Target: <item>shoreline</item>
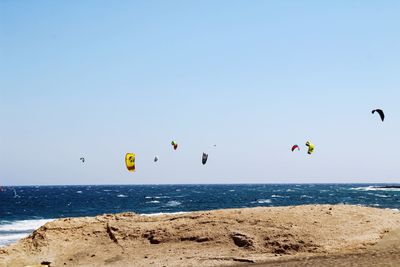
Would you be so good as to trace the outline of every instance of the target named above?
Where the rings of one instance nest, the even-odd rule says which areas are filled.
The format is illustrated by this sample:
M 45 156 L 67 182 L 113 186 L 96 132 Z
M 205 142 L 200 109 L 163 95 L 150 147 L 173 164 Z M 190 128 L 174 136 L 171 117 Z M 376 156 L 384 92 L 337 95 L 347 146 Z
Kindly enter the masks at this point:
M 97 217 L 95 216 L 76 216 L 72 217 L 47 218 L 33 219 L 25 219 L 21 220 L 9 221 L 11 223 L 5 224 L 0 224 L 0 232 L 5 232 L 5 234 L 0 234 L 0 249 L 14 244 L 20 240 L 29 236 L 33 231 L 42 226 L 46 223 L 57 220 L 61 220 L 67 218 L 71 219 L 74 218 L 93 217 Z M 136 214 L 140 216 L 145 216 L 150 217 L 166 215 L 180 215 L 189 213 L 213 211 L 214 210 L 205 210 L 201 211 L 187 211 L 169 212 L 147 213 L 142 213 Z M 20 224 L 25 222 L 31 225 L 37 226 L 34 228 L 31 226 L 22 230 L 16 229 L 9 229 L 13 233 L 9 234 L 3 228 L 7 227 L 11 228 L 12 226 Z M 385 208 L 358 204 L 353 206 L 366 207 L 371 207 L 400 213 L 400 209 L 390 208 Z M 18 235 L 18 238 L 11 238 L 14 240 L 5 244 L 2 244 L 1 240 L 7 240 L 3 237 L 8 236 L 8 235 Z M 225 209 L 216 209 L 219 210 L 223 210 L 238 209 L 236 208 L 229 208 Z M 303 205 L 292 205 L 289 207 L 301 206 L 305 206 Z M 346 204 L 332 204 L 335 205 L 348 205 Z M 275 207 L 288 207 L 286 206 L 272 206 Z M 315 204 L 318 205 L 326 205 L 324 204 Z M 101 214 L 97 215 L 97 216 L 101 216 Z M 248 208 L 253 208 L 252 206 Z
M 355 253 L 368 253 L 369 249 L 379 243 L 390 233 L 395 232 L 400 225 L 400 213 L 386 209 L 346 205 L 300 205 L 296 206 L 230 209 L 147 216 L 131 213 L 109 214 L 93 217 L 83 217 L 56 219 L 39 228 L 30 235 L 14 244 L 0 248 L 0 266 L 24 266 L 50 262 L 52 266 L 130 266 L 147 266 L 151 264 L 163 266 L 219 266 L 253 264 L 265 264 L 289 261 L 297 262 L 315 257 L 332 257 Z

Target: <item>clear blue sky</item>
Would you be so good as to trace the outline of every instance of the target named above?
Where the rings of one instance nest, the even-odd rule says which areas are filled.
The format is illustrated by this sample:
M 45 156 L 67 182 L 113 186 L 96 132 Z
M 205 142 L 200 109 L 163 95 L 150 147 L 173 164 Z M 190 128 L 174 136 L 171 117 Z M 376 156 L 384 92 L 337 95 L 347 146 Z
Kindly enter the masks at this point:
M 23 184 L 192 183 L 361 182 L 400 182 L 399 157 L 400 117 L 400 3 L 396 1 L 171 1 L 17 1 L 0 1 L 0 185 Z M 123 155 L 129 151 L 137 153 L 137 173 L 126 172 Z M 384 123 L 370 113 L 373 108 L 383 108 L 388 116 Z M 311 157 L 306 154 L 304 144 L 309 139 L 317 146 Z M 207 166 L 200 165 L 203 150 L 210 154 Z M 290 147 L 296 143 L 302 146 L 302 153 L 290 153 Z M 175 153 L 169 144 L 173 138 L 179 142 L 180 148 Z M 157 154 L 161 160 L 154 165 L 152 159 Z M 79 160 L 83 155 L 87 159 L 84 165 Z

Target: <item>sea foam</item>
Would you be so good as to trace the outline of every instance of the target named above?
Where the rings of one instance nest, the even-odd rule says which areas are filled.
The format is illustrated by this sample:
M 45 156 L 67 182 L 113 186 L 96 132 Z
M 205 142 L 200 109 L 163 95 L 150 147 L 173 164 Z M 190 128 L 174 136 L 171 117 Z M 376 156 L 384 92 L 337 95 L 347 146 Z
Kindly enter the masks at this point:
M 8 221 L 0 221 L 0 246 L 4 246 L 12 243 L 31 234 L 33 231 L 42 226 L 46 223 L 53 220 L 51 219 L 37 219 L 35 220 L 30 220 Z

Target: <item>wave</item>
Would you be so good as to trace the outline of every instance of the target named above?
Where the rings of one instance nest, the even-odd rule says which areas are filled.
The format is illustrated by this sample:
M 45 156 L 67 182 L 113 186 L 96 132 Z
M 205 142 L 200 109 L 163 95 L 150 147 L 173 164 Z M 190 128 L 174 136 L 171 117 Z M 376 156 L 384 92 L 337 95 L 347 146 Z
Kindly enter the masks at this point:
M 20 239 L 27 237 L 30 233 L 23 233 L 19 234 L 10 234 L 0 235 L 0 247 L 4 246 L 9 245 L 19 240 Z
M 171 207 L 175 207 L 181 205 L 182 203 L 178 201 L 169 201 L 165 206 Z
M 0 247 L 11 244 L 22 238 L 26 237 L 30 234 L 35 230 L 42 226 L 46 223 L 54 219 L 38 219 L 36 220 L 31 220 L 9 221 L 0 221 Z
M 129 196 L 123 194 L 119 194 L 119 195 L 116 196 L 120 198 L 125 198 Z
M 54 219 L 38 219 L 36 220 L 30 220 L 10 221 L 0 221 L 0 232 L 8 232 L 27 231 L 31 231 L 35 230 L 43 225 L 48 222 L 52 221 Z
M 389 188 L 373 186 L 367 186 L 365 187 L 358 187 L 350 188 L 351 190 L 366 191 L 400 191 L 400 188 Z
M 145 203 L 152 203 L 157 204 L 155 203 L 160 203 L 160 201 L 154 200 L 153 201 L 149 201 Z
M 20 234 L 8 234 L 0 235 L 0 245 L 2 242 L 6 242 L 10 240 L 17 240 L 25 237 L 29 235 L 29 233 L 22 233 Z
M 374 194 L 375 196 L 383 198 L 388 198 L 391 196 L 379 194 Z
M 256 203 L 263 204 L 271 203 L 273 202 L 269 199 L 260 199 L 256 201 L 258 202 Z

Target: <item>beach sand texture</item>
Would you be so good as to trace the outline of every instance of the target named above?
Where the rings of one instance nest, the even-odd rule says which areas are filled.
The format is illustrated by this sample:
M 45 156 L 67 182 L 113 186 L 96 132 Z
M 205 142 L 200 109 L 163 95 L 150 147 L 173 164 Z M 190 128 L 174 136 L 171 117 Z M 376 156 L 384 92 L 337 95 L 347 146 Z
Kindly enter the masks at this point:
M 92 217 L 58 219 L 45 225 L 26 238 L 10 246 L 0 249 L 0 266 L 23 266 L 50 263 L 50 266 L 222 266 L 255 264 L 257 266 L 400 266 L 400 234 L 400 213 L 392 210 L 346 205 L 306 205 L 304 206 L 232 209 L 198 212 L 174 215 L 142 216 L 132 213 L 125 213 Z

